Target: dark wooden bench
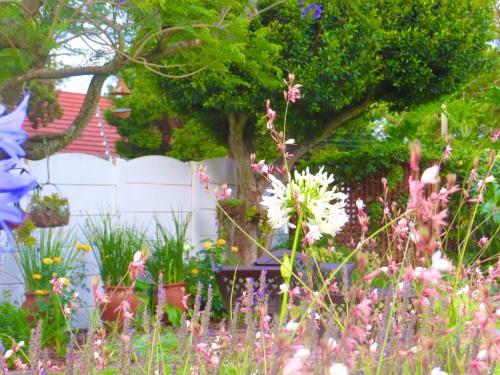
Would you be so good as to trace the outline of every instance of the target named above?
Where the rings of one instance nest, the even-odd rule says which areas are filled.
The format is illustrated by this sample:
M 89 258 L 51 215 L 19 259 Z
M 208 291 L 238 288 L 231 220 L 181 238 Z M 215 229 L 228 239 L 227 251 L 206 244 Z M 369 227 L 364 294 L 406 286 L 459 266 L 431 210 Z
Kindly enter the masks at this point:
M 268 296 L 268 310 L 270 314 L 275 314 L 280 312 L 282 298 L 279 287 L 284 283 L 280 269 L 280 263 L 270 255 L 265 255 L 256 260 L 253 266 L 224 266 L 216 264 L 213 257 L 211 258 L 213 270 L 215 274 L 216 281 L 226 308 L 229 311 L 238 302 L 246 288 L 246 282 L 249 277 L 253 280 L 254 290 L 259 288 L 259 281 L 263 272 L 265 273 L 266 286 L 265 290 Z M 349 263 L 344 265 L 335 277 L 338 284 L 342 286 L 344 282 L 350 282 L 354 268 L 354 264 Z M 305 270 L 308 261 L 313 270 L 317 267 L 309 261 L 302 253 L 297 253 L 294 268 L 294 273 L 299 274 Z M 326 279 L 332 272 L 338 268 L 339 264 L 333 263 L 320 263 L 319 266 L 324 279 Z M 343 303 L 344 299 L 341 294 L 330 294 L 331 301 L 335 304 Z M 280 250 L 273 253 L 274 257 L 282 260 L 285 253 L 290 255 L 290 250 Z M 292 287 L 297 284 L 292 281 Z M 318 279 L 318 285 L 321 285 Z

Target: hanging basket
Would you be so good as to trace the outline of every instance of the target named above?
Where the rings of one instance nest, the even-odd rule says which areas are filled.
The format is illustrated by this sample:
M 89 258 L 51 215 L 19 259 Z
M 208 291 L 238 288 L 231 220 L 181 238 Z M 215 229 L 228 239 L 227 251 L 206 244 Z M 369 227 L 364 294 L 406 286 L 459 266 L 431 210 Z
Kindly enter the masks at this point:
M 36 226 L 40 228 L 57 227 L 66 226 L 69 222 L 69 218 L 70 216 L 69 211 L 62 215 L 60 213 L 53 210 L 50 210 L 42 212 L 38 211 L 33 211 L 29 213 L 29 218 Z
M 34 194 L 28 207 L 28 217 L 36 226 L 40 228 L 59 227 L 67 225 L 69 222 L 70 212 L 68 200 L 60 195 L 59 191 L 56 186 L 58 192 L 48 195 L 43 196 L 38 192 Z
M 129 108 L 116 108 L 111 110 L 114 116 L 120 119 L 126 119 L 130 117 L 131 113 L 131 109 Z

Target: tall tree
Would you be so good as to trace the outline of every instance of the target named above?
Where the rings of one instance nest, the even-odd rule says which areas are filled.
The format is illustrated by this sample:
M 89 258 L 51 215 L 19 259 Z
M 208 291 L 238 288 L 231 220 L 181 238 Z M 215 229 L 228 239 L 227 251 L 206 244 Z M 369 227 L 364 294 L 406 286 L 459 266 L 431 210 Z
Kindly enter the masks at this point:
M 125 68 L 137 64 L 168 79 L 189 76 L 204 70 L 224 72 L 228 63 L 242 58 L 238 41 L 245 36 L 249 21 L 266 9 L 258 8 L 255 1 L 223 0 L 195 0 L 174 2 L 165 0 L 114 0 L 105 2 L 93 0 L 9 0 L 0 2 L 0 101 L 13 109 L 24 89 L 41 94 L 32 100 L 31 118 L 38 124 L 44 124 L 59 113 L 51 87 L 54 80 L 83 75 L 93 75 L 83 105 L 72 125 L 64 133 L 32 137 L 24 146 L 30 159 L 39 159 L 64 147 L 82 132 L 94 113 L 103 84 L 108 76 L 116 74 Z M 61 62 L 62 55 L 69 55 L 76 64 L 70 65 Z M 173 73 L 172 69 L 180 66 L 184 67 L 181 75 Z M 284 1 L 268 4 L 272 7 Z
M 468 78 L 471 73 L 484 66 L 487 59 L 488 42 L 493 39 L 494 23 L 494 0 L 401 0 L 373 1 L 326 1 L 321 7 L 313 4 L 306 6 L 294 1 L 268 12 L 252 22 L 250 40 L 241 50 L 245 57 L 243 61 L 229 65 L 231 76 L 222 76 L 208 72 L 179 82 L 158 78 L 158 83 L 170 103 L 171 108 L 185 119 L 194 119 L 227 146 L 237 162 L 239 171 L 239 197 L 245 200 L 245 209 L 259 209 L 259 195 L 264 183 L 251 172 L 250 155 L 259 147 L 268 144 L 263 113 L 265 100 L 269 97 L 276 110 L 282 102 L 281 86 L 283 77 L 290 72 L 296 73 L 298 82 L 304 85 L 304 98 L 289 109 L 287 137 L 294 137 L 300 145 L 293 149 L 292 165 L 341 126 L 365 113 L 373 103 L 383 100 L 393 108 L 407 108 L 430 101 L 453 90 Z M 242 261 L 250 264 L 257 255 L 257 248 L 243 238 L 241 243 Z M 243 228 L 256 238 L 258 230 L 253 222 L 244 224 Z M 183 67 L 177 71 L 182 75 Z

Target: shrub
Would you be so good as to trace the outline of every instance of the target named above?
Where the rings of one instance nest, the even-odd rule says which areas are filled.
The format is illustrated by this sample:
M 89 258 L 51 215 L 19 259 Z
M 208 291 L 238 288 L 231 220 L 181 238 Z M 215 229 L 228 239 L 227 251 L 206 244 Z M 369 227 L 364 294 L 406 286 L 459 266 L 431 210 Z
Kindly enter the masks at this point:
M 24 341 L 26 344 L 29 343 L 30 335 L 30 327 L 26 318 L 26 312 L 22 309 L 15 306 L 7 302 L 0 303 L 0 341 L 3 342 L 4 347 L 9 348 L 13 344 L 12 339 L 16 342 Z

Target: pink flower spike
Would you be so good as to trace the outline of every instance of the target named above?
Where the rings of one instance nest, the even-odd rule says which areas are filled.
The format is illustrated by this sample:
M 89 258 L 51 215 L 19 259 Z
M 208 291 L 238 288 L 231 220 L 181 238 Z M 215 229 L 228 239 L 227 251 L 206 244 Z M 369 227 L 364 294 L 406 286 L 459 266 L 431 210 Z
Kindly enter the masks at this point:
M 197 170 L 196 175 L 198 175 L 200 179 L 200 182 L 203 184 L 205 193 L 206 192 L 209 192 L 209 188 L 210 178 L 208 174 L 207 173 L 207 167 L 202 165 L 200 165 Z
M 289 74 L 289 81 L 284 81 L 287 86 L 288 86 L 288 90 L 284 92 L 284 97 L 286 102 L 290 102 L 294 103 L 299 99 L 301 98 L 301 94 L 300 90 L 303 85 L 299 84 L 294 84 L 295 80 L 295 75 L 293 74 Z
M 276 112 L 270 108 L 270 102 L 269 98 L 266 102 L 266 116 L 268 120 L 267 124 L 266 125 L 269 130 L 273 130 L 274 128 L 274 123 L 276 119 Z

